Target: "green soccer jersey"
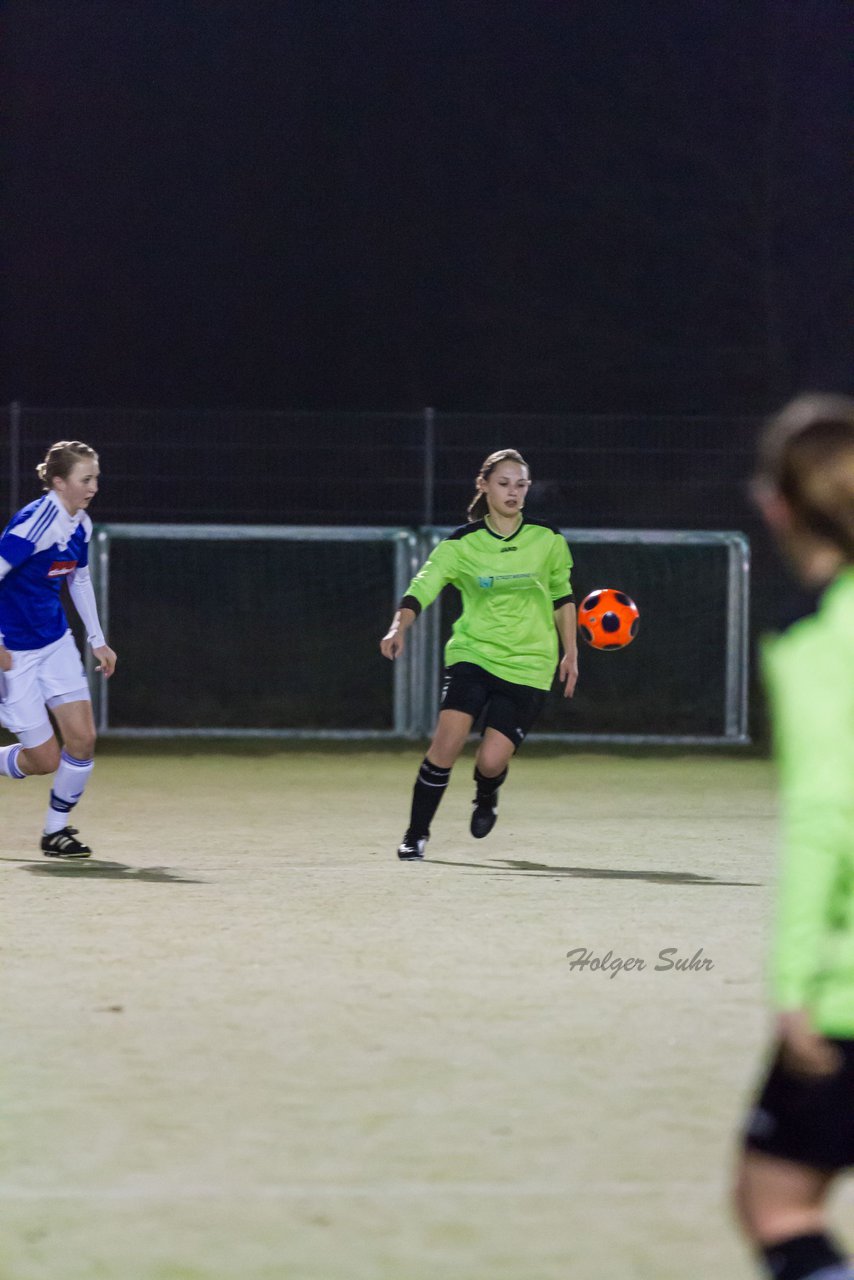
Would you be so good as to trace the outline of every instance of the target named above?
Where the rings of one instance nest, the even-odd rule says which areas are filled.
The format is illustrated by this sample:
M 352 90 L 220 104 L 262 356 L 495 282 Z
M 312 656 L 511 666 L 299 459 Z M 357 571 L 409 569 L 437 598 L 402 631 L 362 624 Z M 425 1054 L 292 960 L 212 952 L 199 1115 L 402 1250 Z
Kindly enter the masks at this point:
M 844 1038 L 854 1037 L 854 568 L 847 568 L 824 593 L 817 612 L 801 620 L 763 646 L 763 668 L 770 699 L 780 780 L 782 836 L 782 862 L 772 966 L 774 1000 L 779 1009 L 808 1008 L 819 1031 Z
M 505 538 L 491 531 L 483 520 L 461 527 L 440 543 L 410 585 L 402 603 L 418 612 L 429 605 L 447 583 L 456 587 L 462 595 L 462 610 L 445 650 L 446 666 L 462 661 L 474 663 L 504 680 L 541 689 L 551 688 L 558 657 L 558 643 L 553 610 L 572 600 L 570 577 L 572 559 L 567 543 L 556 528 L 525 518 L 515 534 Z

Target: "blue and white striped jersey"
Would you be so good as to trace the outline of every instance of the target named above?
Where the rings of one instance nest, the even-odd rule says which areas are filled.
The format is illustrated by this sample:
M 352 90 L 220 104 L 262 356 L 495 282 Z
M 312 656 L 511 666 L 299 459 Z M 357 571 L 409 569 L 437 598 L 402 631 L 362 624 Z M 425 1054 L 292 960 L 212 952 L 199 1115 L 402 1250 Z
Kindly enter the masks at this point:
M 9 650 L 28 650 L 42 648 L 61 638 L 69 627 L 60 599 L 60 587 L 63 578 L 88 565 L 88 546 L 93 527 L 90 517 L 82 510 L 71 516 L 52 490 L 25 507 L 14 516 L 0 537 L 0 574 L 5 573 L 0 582 L 0 639 Z

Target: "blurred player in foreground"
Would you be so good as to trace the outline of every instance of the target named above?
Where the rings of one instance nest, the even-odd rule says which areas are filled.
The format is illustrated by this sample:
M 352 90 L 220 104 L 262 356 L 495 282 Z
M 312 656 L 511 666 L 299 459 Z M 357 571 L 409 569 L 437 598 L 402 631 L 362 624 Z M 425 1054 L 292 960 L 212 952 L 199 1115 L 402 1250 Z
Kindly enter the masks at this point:
M 854 1280 L 854 1269 L 828 1231 L 825 1202 L 837 1173 L 854 1163 L 854 400 L 818 395 L 796 399 L 770 423 L 762 440 L 755 494 L 765 521 L 803 584 L 816 593 L 815 609 L 765 645 L 763 662 L 773 724 L 781 800 L 782 858 L 772 968 L 776 1029 L 773 1060 L 746 1124 L 735 1195 L 740 1222 L 774 1280 Z
M 571 556 L 564 537 L 549 525 L 525 517 L 523 509 L 531 482 L 528 465 L 517 451 L 506 449 L 486 458 L 476 479 L 476 493 L 467 511 L 470 520 L 438 545 L 410 585 L 380 646 L 385 657 L 395 660 L 403 651 L 407 629 L 448 583 L 459 589 L 463 607 L 445 651 L 446 669 L 437 728 L 415 783 L 409 825 L 397 854 L 403 861 L 423 858 L 433 818 L 447 786 L 452 768 L 477 720 L 483 717 L 484 728 L 474 771 L 476 791 L 470 829 L 474 838 L 485 838 L 496 822 L 498 790 L 506 778 L 510 759 L 528 733 L 544 703 L 558 664 L 558 631 L 565 651 L 558 670 L 566 697 L 572 696 L 577 680 L 576 612 L 570 582 Z
M 88 445 L 76 441 L 55 443 L 36 469 L 47 493 L 18 512 L 0 536 L 0 723 L 18 738 L 18 744 L 0 748 L 0 774 L 19 781 L 30 775 L 55 774 L 40 849 L 48 857 L 85 858 L 92 852 L 68 823 L 68 815 L 79 800 L 92 773 L 96 733 L 86 675 L 60 600 L 60 584 L 65 577 L 94 654 L 100 661 L 99 670 L 109 677 L 115 669 L 116 655 L 107 645 L 100 624 L 88 567 L 88 551 L 93 526 L 86 509 L 98 490 L 98 456 Z M 61 751 L 47 713 L 51 712 L 64 741 Z

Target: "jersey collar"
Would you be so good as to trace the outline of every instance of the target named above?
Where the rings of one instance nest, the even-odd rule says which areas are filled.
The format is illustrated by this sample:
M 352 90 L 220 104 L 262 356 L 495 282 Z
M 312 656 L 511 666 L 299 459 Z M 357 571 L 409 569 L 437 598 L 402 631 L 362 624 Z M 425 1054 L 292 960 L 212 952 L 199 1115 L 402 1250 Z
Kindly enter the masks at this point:
M 521 518 L 518 527 L 509 535 L 502 535 L 491 528 L 488 522 L 488 517 L 483 517 L 483 524 L 487 533 L 498 541 L 509 542 L 515 539 L 524 527 L 526 522 L 525 518 L 524 511 L 520 511 Z
M 56 509 L 57 515 L 55 519 L 60 535 L 57 539 L 57 544 L 61 550 L 65 548 L 76 530 L 82 521 L 84 513 L 82 508 L 73 516 L 68 512 L 55 490 L 49 490 L 47 495 L 48 499 Z

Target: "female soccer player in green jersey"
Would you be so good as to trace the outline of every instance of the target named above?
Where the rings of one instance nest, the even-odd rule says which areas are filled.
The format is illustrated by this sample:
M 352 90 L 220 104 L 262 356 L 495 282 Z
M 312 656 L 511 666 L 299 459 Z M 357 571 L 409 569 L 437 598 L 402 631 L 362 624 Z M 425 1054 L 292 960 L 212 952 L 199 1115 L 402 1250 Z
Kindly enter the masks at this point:
M 475 765 L 476 792 L 470 830 L 476 838 L 486 837 L 496 822 L 498 790 L 506 778 L 510 758 L 526 736 L 543 705 L 558 664 L 558 632 L 565 651 L 558 670 L 567 698 L 573 695 L 577 679 L 576 613 L 570 582 L 572 556 L 560 531 L 524 515 L 524 505 L 531 482 L 528 465 L 517 451 L 507 449 L 493 453 L 484 461 L 476 480 L 476 494 L 468 510 L 469 522 L 440 543 L 411 583 L 380 646 L 384 656 L 395 660 L 403 651 L 407 629 L 447 584 L 453 584 L 461 594 L 462 610 L 445 651 L 446 671 L 436 731 L 415 783 L 409 826 L 397 854 L 403 860 L 422 859 L 434 816 L 449 781 L 451 770 L 477 720 L 483 717 L 484 730 Z
M 766 522 L 803 583 L 817 594 L 815 609 L 765 645 L 762 656 L 771 709 L 781 793 L 782 863 L 771 967 L 777 1032 L 772 1064 L 747 1122 L 736 1187 L 736 1205 L 744 1230 L 775 1280 L 854 1280 L 854 1268 L 828 1234 L 825 1205 L 834 1177 L 854 1162 L 854 401 L 840 397 L 810 396 L 793 401 L 769 426 L 762 442 L 755 496 Z

